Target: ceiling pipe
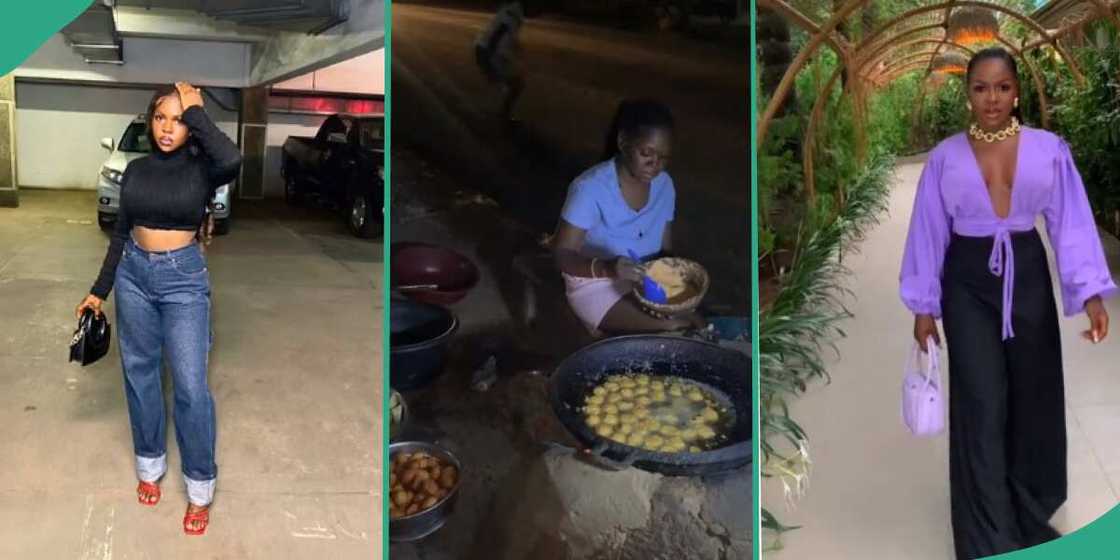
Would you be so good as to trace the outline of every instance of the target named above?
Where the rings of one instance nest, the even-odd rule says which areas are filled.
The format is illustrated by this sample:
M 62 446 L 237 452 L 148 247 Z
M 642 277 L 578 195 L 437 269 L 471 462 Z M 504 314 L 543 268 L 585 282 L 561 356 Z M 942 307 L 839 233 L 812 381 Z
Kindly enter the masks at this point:
M 350 0 L 330 0 L 316 4 L 301 0 L 296 3 L 289 3 L 263 8 L 239 8 L 220 10 L 205 10 L 206 15 L 219 19 L 246 25 L 263 25 L 307 19 L 324 18 L 324 22 L 308 31 L 309 34 L 319 34 L 349 19 L 350 7 Z
M 89 64 L 110 64 L 119 65 L 124 64 L 122 42 L 117 32 L 112 5 L 115 3 L 111 0 L 92 1 L 85 11 L 61 30 L 69 47 Z
M 306 5 L 302 0 L 299 0 L 295 3 L 290 3 L 262 8 L 240 8 L 209 10 L 204 10 L 208 14 L 216 17 L 223 16 L 232 16 L 245 15 L 264 14 L 287 11 L 314 10 L 315 7 Z

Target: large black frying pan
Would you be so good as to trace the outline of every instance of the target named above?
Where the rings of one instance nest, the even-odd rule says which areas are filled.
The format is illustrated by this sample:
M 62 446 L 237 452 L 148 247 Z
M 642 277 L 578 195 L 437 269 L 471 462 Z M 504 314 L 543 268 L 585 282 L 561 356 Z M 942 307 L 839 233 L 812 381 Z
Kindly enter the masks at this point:
M 674 476 L 712 475 L 734 470 L 750 463 L 752 458 L 751 421 L 750 358 L 744 353 L 699 340 L 659 335 L 633 335 L 603 340 L 581 349 L 562 362 L 552 376 L 550 390 L 553 409 L 569 432 L 593 453 L 619 465 L 631 465 L 644 470 Z M 712 393 L 734 416 L 725 447 L 697 453 L 665 453 L 645 451 L 600 437 L 584 421 L 581 409 L 585 398 L 607 375 L 640 370 L 653 375 L 674 375 L 699 383 Z

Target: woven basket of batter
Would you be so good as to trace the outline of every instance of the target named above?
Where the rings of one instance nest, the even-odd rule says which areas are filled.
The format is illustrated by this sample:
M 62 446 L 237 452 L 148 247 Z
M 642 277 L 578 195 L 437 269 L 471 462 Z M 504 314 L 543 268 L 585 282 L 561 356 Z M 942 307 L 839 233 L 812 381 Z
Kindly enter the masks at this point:
M 698 307 L 709 289 L 710 281 L 708 273 L 700 264 L 690 260 L 673 257 L 665 257 L 649 263 L 660 262 L 681 272 L 685 282 L 690 288 L 691 295 L 685 299 L 676 301 L 672 300 L 665 304 L 658 304 L 647 299 L 643 296 L 640 282 L 636 284 L 633 292 L 635 297 L 648 314 L 658 318 L 668 318 L 692 312 Z

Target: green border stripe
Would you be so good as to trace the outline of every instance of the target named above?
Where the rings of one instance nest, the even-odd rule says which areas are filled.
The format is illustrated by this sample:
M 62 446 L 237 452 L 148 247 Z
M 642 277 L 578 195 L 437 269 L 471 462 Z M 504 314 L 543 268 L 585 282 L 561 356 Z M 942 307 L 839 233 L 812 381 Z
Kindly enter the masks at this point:
M 0 75 L 7 74 L 22 63 L 46 41 L 53 35 L 83 12 L 90 4 L 90 0 L 52 0 L 51 2 L 5 3 L 3 22 L 0 32 L 3 46 L 0 50 Z
M 994 559 L 1037 560 L 1073 559 L 1084 560 L 1110 559 L 1120 557 L 1120 552 L 1117 551 L 1117 535 L 1120 531 L 1120 508 L 1115 507 L 1084 527 L 1057 540 L 1021 551 L 989 557 Z
M 392 104 L 391 85 L 392 10 L 390 0 L 384 0 L 384 6 L 384 128 L 384 175 L 383 270 L 382 287 L 383 295 L 382 318 L 382 362 L 383 392 L 382 413 L 383 430 L 381 511 L 382 543 L 382 559 L 388 560 L 390 556 L 389 537 L 389 449 L 391 384 L 390 357 L 390 295 L 391 195 L 391 108 Z
M 751 196 L 750 237 L 751 323 L 752 350 L 751 355 L 752 370 L 751 374 L 753 459 L 752 464 L 752 507 L 751 512 L 753 516 L 752 557 L 756 560 L 761 560 L 762 533 L 761 528 L 760 437 L 760 413 L 759 310 L 758 238 L 757 175 L 757 112 L 756 108 L 757 97 L 755 73 L 756 53 L 756 1 L 750 0 L 749 58 L 748 67 L 750 122 L 750 148 L 751 166 L 750 189 Z

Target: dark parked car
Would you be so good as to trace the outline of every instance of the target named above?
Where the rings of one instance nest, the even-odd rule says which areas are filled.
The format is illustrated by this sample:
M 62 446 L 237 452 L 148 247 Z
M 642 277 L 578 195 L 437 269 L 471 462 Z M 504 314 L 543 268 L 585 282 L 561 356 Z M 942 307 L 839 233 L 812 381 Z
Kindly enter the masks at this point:
M 384 196 L 383 177 L 384 115 L 360 117 L 338 114 L 327 118 L 314 137 L 288 137 L 282 148 L 282 174 L 285 180 L 285 200 L 291 204 L 299 204 L 312 197 L 344 211 L 351 233 L 361 237 L 372 237 L 381 232 Z

